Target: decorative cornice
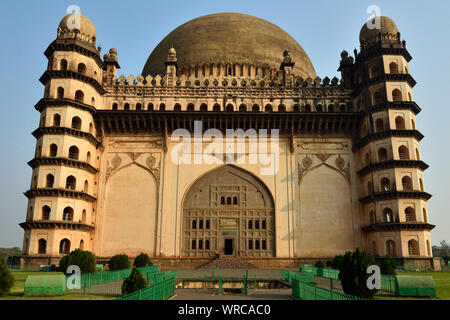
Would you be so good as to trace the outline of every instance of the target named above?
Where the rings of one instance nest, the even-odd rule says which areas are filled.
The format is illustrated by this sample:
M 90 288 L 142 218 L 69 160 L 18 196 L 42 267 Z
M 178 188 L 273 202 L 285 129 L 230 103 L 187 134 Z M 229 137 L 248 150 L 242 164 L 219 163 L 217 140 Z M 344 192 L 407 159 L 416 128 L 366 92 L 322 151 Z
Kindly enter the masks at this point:
M 391 102 L 388 101 L 383 103 L 368 107 L 367 109 L 362 109 L 360 112 L 361 116 L 365 116 L 370 113 L 373 113 L 381 111 L 394 110 L 409 110 L 415 114 L 416 115 L 420 113 L 421 112 L 421 108 L 413 101 Z
M 92 174 L 96 174 L 99 170 L 88 163 L 81 161 L 68 158 L 56 157 L 38 157 L 40 158 L 35 158 L 28 162 L 28 165 L 33 169 L 40 166 L 49 165 L 53 165 L 64 166 L 82 169 L 87 171 Z
M 380 162 L 369 164 L 371 165 L 366 166 L 357 172 L 359 176 L 363 176 L 373 171 L 388 169 L 393 168 L 417 168 L 423 171 L 425 171 L 429 166 L 422 161 L 418 160 L 389 160 L 387 161 Z
M 388 200 L 401 199 L 418 199 L 429 200 L 432 196 L 431 194 L 421 191 L 397 191 L 393 190 L 393 191 L 380 192 L 372 193 L 364 197 L 360 198 L 360 201 L 365 204 L 371 202 Z
M 389 46 L 383 46 L 379 43 L 378 43 L 366 48 L 365 48 L 356 56 L 355 63 L 355 68 L 360 64 L 368 59 L 378 56 L 387 55 L 400 55 L 404 57 L 407 62 L 411 62 L 412 58 L 408 51 L 405 47 L 396 47 L 392 48 Z
M 90 232 L 96 228 L 94 226 L 79 222 L 67 221 L 58 221 L 42 220 L 37 221 L 27 221 L 19 224 L 24 230 L 35 229 L 64 229 L 84 231 Z
M 39 196 L 48 197 L 61 197 L 77 199 L 84 200 L 90 202 L 96 201 L 96 198 L 84 192 L 67 189 L 44 188 L 39 188 L 35 189 L 32 189 L 25 192 L 24 195 L 29 199 Z
M 35 105 L 35 109 L 40 112 L 44 111 L 46 107 L 51 106 L 59 107 L 60 106 L 69 106 L 77 108 L 86 111 L 90 112 L 94 116 L 96 112 L 96 108 L 93 107 L 75 100 L 69 99 L 49 99 L 43 98 Z
M 49 60 L 55 51 L 67 51 L 76 52 L 86 56 L 87 57 L 94 59 L 98 66 L 103 69 L 104 68 L 104 64 L 100 57 L 98 52 L 93 45 L 90 45 L 80 40 L 74 39 L 57 39 L 51 43 L 44 53 L 44 54 Z
M 382 132 L 373 133 L 368 135 L 356 142 L 353 149 L 358 149 L 362 148 L 371 142 L 380 140 L 393 137 L 403 137 L 414 138 L 419 142 L 425 137 L 417 130 L 395 130 L 389 129 Z
M 435 228 L 435 225 L 430 224 L 421 222 L 397 222 L 395 223 L 380 223 L 369 225 L 371 226 L 362 227 L 362 230 L 369 233 L 374 232 L 392 231 L 415 230 L 431 230 Z
M 85 139 L 95 146 L 96 147 L 100 146 L 102 144 L 101 141 L 97 140 L 92 134 L 82 131 L 70 128 L 64 127 L 40 127 L 34 131 L 33 132 L 32 134 L 37 140 L 45 134 L 62 135 L 70 135 L 76 137 Z
M 363 89 L 376 84 L 388 82 L 407 82 L 410 86 L 412 89 L 416 84 L 417 83 L 414 79 L 410 74 L 401 73 L 395 74 L 389 74 L 391 73 L 364 80 L 359 84 L 355 87 L 353 94 L 355 96 L 359 95 L 360 93 Z
M 65 79 L 69 78 L 81 81 L 91 85 L 98 93 L 102 95 L 106 93 L 101 84 L 96 80 L 81 73 L 76 72 L 69 70 L 46 70 L 39 80 L 43 85 L 46 85 L 50 79 Z

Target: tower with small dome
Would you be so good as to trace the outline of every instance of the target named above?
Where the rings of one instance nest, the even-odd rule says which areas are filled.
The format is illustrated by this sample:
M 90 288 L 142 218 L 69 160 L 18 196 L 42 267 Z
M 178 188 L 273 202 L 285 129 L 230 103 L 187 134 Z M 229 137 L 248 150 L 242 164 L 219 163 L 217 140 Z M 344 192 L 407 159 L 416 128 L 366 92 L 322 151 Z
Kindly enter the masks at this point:
M 273 267 L 329 260 L 345 251 L 363 248 L 379 259 L 392 257 L 400 264 L 411 263 L 437 268 L 430 246 L 430 222 L 426 201 L 432 196 L 424 190 L 423 171 L 428 167 L 422 160 L 419 143 L 424 136 L 417 130 L 416 117 L 421 108 L 413 101 L 412 89 L 416 83 L 409 72 L 410 55 L 393 19 L 380 16 L 380 29 L 370 29 L 366 23 L 360 31 L 360 51 L 342 52 L 339 67 L 341 78 L 318 77 L 310 59 L 299 43 L 282 29 L 263 19 L 241 13 L 219 13 L 196 18 L 175 29 L 160 42 L 149 56 L 140 75 L 119 75 L 118 50 L 111 48 L 102 57 L 94 24 L 82 14 L 68 14 L 59 23 L 56 38 L 44 52 L 49 62 L 40 80 L 44 87 L 44 97 L 34 106 L 41 115 L 39 126 L 33 133 L 37 141 L 35 157 L 28 163 L 33 170 L 25 222 L 19 224 L 24 230 L 22 263 L 27 264 L 58 263 L 62 256 L 77 248 L 92 251 L 101 262 L 116 254 L 125 253 L 132 257 L 144 252 L 165 266 L 198 266 L 218 257 L 246 260 L 258 266 Z M 174 161 L 172 156 L 179 146 L 173 138 L 180 129 L 193 135 L 198 130 L 207 137 L 213 132 L 223 134 L 231 130 L 254 131 L 261 140 L 261 130 L 269 130 L 268 140 L 277 142 L 277 147 L 263 152 L 276 157 L 277 170 L 268 175 L 261 173 L 268 164 L 249 161 L 255 151 L 249 138 L 233 156 L 214 151 L 209 163 Z M 192 141 L 193 154 L 199 154 L 210 147 L 211 140 Z M 214 136 L 218 145 L 226 143 L 219 137 Z

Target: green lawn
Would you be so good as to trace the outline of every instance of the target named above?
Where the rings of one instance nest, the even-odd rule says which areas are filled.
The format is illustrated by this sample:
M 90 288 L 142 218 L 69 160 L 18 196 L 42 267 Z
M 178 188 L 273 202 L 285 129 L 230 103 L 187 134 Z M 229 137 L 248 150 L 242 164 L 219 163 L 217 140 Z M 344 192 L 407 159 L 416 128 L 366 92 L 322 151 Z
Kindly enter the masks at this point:
M 47 297 L 25 297 L 23 296 L 26 279 L 28 275 L 49 275 L 49 272 L 12 272 L 15 282 L 9 293 L 1 297 L 0 296 L 0 300 L 110 300 L 115 299 L 115 297 L 107 296 L 102 296 L 82 294 L 66 294 L 65 296 Z M 52 275 L 57 275 L 62 273 L 53 272 Z
M 426 276 L 432 276 L 435 283 L 437 298 L 427 298 L 413 297 L 409 298 L 405 297 L 383 296 L 375 296 L 375 300 L 426 300 L 431 299 L 450 300 L 450 272 L 399 272 L 398 275 Z

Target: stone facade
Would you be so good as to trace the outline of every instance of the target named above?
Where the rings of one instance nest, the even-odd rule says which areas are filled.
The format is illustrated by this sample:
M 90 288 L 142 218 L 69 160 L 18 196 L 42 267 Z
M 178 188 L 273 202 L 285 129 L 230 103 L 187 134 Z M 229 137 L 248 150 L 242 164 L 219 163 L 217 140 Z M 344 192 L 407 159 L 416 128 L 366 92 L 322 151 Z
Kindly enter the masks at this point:
M 361 50 L 351 57 L 344 50 L 340 62 L 341 80 L 317 77 L 309 59 L 298 44 L 294 51 L 298 61 L 282 45 L 290 46 L 292 39 L 279 28 L 246 15 L 222 14 L 206 16 L 204 23 L 216 20 L 219 25 L 227 22 L 228 17 L 267 28 L 269 34 L 276 39 L 265 67 L 263 57 L 254 49 L 255 65 L 249 64 L 249 52 L 242 61 L 235 53 L 229 55 L 231 61 L 214 61 L 214 53 L 202 54 L 203 64 L 187 65 L 194 55 L 184 46 L 185 60 L 177 55 L 177 41 L 167 52 L 164 74 L 151 75 L 152 61 L 148 62 L 141 76 L 117 76 L 118 64 L 117 50 L 112 49 L 101 58 L 101 48 L 95 48 L 96 34 L 92 23 L 83 16 L 79 30 L 67 30 L 62 20 L 56 39 L 44 53 L 49 60 L 48 68 L 40 79 L 45 87 L 44 98 L 34 106 L 42 114 L 39 128 L 32 134 L 37 138 L 36 157 L 28 163 L 33 169 L 26 220 L 21 226 L 24 230 L 23 256 L 25 263 L 57 262 L 62 255 L 78 247 L 92 251 L 100 259 L 107 259 L 115 254 L 125 253 L 133 257 L 143 252 L 168 265 L 197 265 L 220 255 L 244 259 L 262 266 L 282 266 L 331 258 L 348 250 L 363 248 L 379 258 L 390 256 L 402 261 L 413 261 L 432 266 L 432 258 L 427 200 L 431 197 L 424 189 L 423 171 L 428 167 L 421 159 L 419 142 L 424 137 L 417 129 L 416 116 L 421 110 L 412 99 L 414 80 L 408 71 L 411 58 L 393 22 L 384 24 L 375 37 L 363 27 L 361 34 Z M 191 164 L 174 162 L 171 156 L 179 144 L 171 139 L 175 130 L 184 129 L 193 134 L 196 120 L 202 122 L 202 133 L 214 128 L 225 134 L 227 129 L 279 129 L 278 148 L 265 151 L 269 155 L 276 153 L 278 171 L 270 175 L 261 174 L 262 163 L 252 163 L 253 150 L 249 140 L 245 140 L 243 150 L 227 163 Z M 217 42 L 230 41 L 224 35 L 217 34 Z M 279 61 L 273 61 L 273 50 L 279 50 Z M 218 137 L 215 142 L 226 148 L 226 142 Z M 208 148 L 210 142 L 203 141 L 197 147 Z M 214 44 L 205 43 L 205 51 L 214 48 Z M 224 160 L 223 155 L 215 154 L 216 159 Z M 274 63 L 279 63 L 279 70 L 273 70 Z

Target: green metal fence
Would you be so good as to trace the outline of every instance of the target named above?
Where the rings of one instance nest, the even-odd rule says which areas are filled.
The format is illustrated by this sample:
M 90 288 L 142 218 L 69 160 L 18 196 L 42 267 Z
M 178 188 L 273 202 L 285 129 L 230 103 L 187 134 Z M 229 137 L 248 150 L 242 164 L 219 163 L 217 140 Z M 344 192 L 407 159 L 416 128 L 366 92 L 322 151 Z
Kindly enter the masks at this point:
M 328 268 L 320 268 L 314 267 L 310 265 L 300 265 L 299 270 L 304 273 L 311 273 L 315 276 L 317 276 L 334 279 L 339 279 L 339 270 Z
M 158 273 L 157 274 L 151 273 L 147 273 L 147 279 L 152 282 L 149 282 L 147 287 L 132 293 L 117 298 L 117 300 L 166 300 L 174 295 L 175 289 L 175 281 L 177 277 L 177 271 L 168 271 L 170 272 Z
M 282 279 L 290 282 L 294 279 L 305 282 L 313 282 L 314 280 L 314 276 L 313 274 L 308 272 L 302 273 L 295 272 L 284 270 L 282 270 Z
M 292 295 L 298 299 L 307 300 L 364 300 L 364 299 L 332 290 L 315 286 L 316 285 L 309 284 L 296 279 L 292 279 Z
M 381 274 L 381 290 L 384 291 L 395 294 L 397 293 L 397 279 L 395 275 L 389 275 Z

